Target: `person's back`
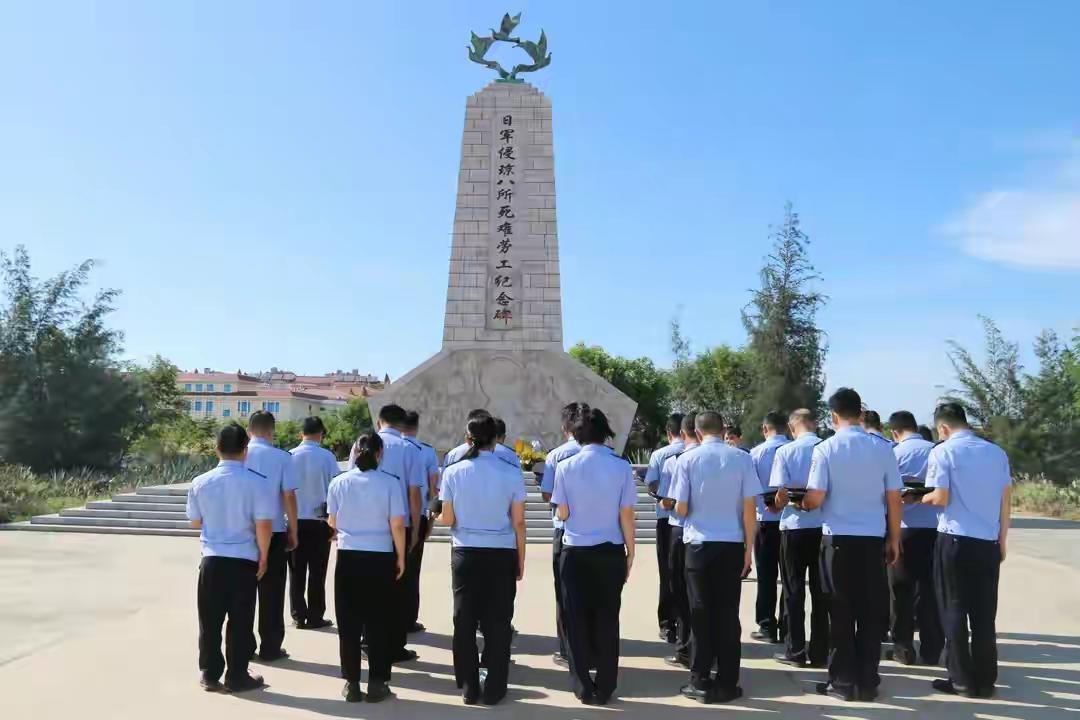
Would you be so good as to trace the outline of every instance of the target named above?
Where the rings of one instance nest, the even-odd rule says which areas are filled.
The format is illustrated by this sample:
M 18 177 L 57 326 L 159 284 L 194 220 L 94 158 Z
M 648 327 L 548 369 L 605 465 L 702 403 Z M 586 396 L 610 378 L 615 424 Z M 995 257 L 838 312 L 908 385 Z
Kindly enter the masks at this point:
M 930 455 L 935 446 L 933 442 L 926 441 L 922 437 L 913 434 L 905 438 L 892 447 L 902 479 L 909 477 L 914 478 L 925 483 L 927 476 Z M 937 528 L 939 514 L 937 508 L 921 503 L 905 504 L 903 508 L 902 528 Z
M 336 459 L 332 453 L 317 442 L 310 440 L 305 440 L 291 450 L 293 472 L 297 479 L 297 491 L 298 515 L 300 519 L 320 519 L 325 513 L 325 505 L 330 481 L 340 473 Z
M 680 502 L 688 502 L 689 509 L 684 528 L 684 544 L 694 544 L 704 542 L 743 542 L 744 530 L 742 525 L 744 500 L 755 496 L 760 490 L 753 462 L 749 455 L 724 443 L 720 436 L 708 438 L 697 447 L 683 453 L 675 471 L 675 499 Z
M 442 482 L 444 500 L 452 501 L 456 520 L 452 530 L 453 546 L 508 548 L 517 547 L 511 515 L 511 505 L 515 502 L 524 502 L 526 494 L 522 472 L 490 451 L 483 451 L 474 459 L 463 459 L 446 468 Z
M 770 488 L 806 489 L 815 447 L 822 442 L 818 436 L 812 432 L 806 432 L 778 449 L 774 461 L 770 484 Z M 781 515 L 781 530 L 787 530 L 820 528 L 822 524 L 822 515 L 820 509 L 810 510 L 800 509 L 789 503 L 785 506 Z
M 199 476 L 193 481 L 188 497 L 189 515 L 192 507 L 197 508 L 198 516 L 202 521 L 200 537 L 204 556 L 216 556 L 233 557 L 258 561 L 254 517 L 261 490 L 259 482 L 262 478 L 252 470 L 246 469 L 241 461 L 223 460 L 217 467 Z
M 364 471 L 354 468 L 332 480 L 328 500 L 328 507 L 335 515 L 338 543 L 339 549 L 378 552 L 391 552 L 393 548 L 390 520 L 394 517 L 404 517 L 406 511 L 400 494 L 398 480 L 377 469 Z
M 293 490 L 297 488 L 296 478 L 291 469 L 291 455 L 260 438 L 254 437 L 249 444 L 247 457 L 245 461 L 246 466 L 260 475 L 262 479 L 261 486 L 275 504 L 273 531 L 277 533 L 286 531 L 285 509 L 281 496 L 282 491 Z
M 949 493 L 948 503 L 941 511 L 938 531 L 946 534 L 966 536 L 995 542 L 999 539 L 1002 497 L 1011 480 L 1007 455 L 1001 448 L 979 437 L 969 430 L 956 431 L 946 440 L 931 451 L 926 486 L 947 489 Z
M 890 446 L 857 427 L 845 427 L 816 447 L 812 463 L 810 488 L 828 491 L 822 507 L 823 532 L 827 535 L 848 535 L 884 537 L 886 533 L 885 498 L 886 490 L 898 490 L 901 484 L 895 457 Z M 814 483 L 815 477 L 828 485 L 824 487 Z
M 636 500 L 636 491 L 631 464 L 604 445 L 590 444 L 582 447 L 577 454 L 561 462 L 556 469 L 555 491 L 551 502 L 569 505 L 570 514 L 565 523 L 564 542 L 568 545 L 594 545 L 602 543 L 624 543 L 619 518 L 621 508 L 632 506 Z

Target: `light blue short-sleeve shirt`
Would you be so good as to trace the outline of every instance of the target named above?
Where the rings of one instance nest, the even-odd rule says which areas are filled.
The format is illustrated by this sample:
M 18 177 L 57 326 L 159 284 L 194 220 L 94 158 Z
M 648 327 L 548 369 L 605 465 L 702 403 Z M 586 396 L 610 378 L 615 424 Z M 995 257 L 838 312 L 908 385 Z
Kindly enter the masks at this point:
M 575 455 L 557 464 L 552 502 L 557 505 L 568 505 L 570 514 L 564 526 L 563 543 L 567 546 L 592 546 L 604 543 L 624 544 L 619 517 L 621 509 L 635 506 L 637 494 L 632 467 L 629 462 L 604 445 L 590 444 L 585 446 Z
M 452 503 L 455 520 L 451 533 L 453 547 L 496 548 L 514 549 L 518 546 L 510 509 L 514 503 L 524 503 L 526 496 L 523 474 L 513 464 L 489 451 L 481 451 L 477 458 L 460 460 L 444 469 L 440 494 L 441 501 Z
M 662 498 L 673 500 L 673 481 L 678 463 L 682 455 L 698 446 L 698 442 L 685 443 L 682 451 L 674 453 L 665 459 L 661 467 L 659 484 L 657 494 Z M 669 512 L 667 518 L 669 525 L 675 527 L 684 528 L 684 518 L 673 512 Z
M 760 488 L 753 461 L 745 452 L 729 446 L 720 438 L 708 437 L 697 447 L 682 454 L 675 470 L 672 492 L 676 501 L 688 503 L 689 512 L 684 521 L 683 542 L 689 544 L 700 544 L 706 542 L 744 542 L 743 513 L 744 500 L 757 496 Z
M 428 495 L 429 481 L 429 474 L 438 472 L 438 465 L 437 456 L 433 448 L 411 436 L 402 435 L 403 439 L 418 451 L 418 456 L 412 458 L 414 467 L 410 477 L 409 487 L 419 487 L 421 500 L 421 517 L 426 516 L 429 511 L 430 503 Z
M 440 474 L 440 468 L 437 453 L 433 446 L 423 442 L 419 442 L 421 453 L 421 463 L 424 469 L 425 482 L 421 493 L 423 506 L 422 509 L 422 514 L 427 515 L 430 510 L 429 483 L 429 479 L 431 475 L 436 475 L 437 479 Z M 438 485 L 438 478 L 436 481 L 436 488 Z
M 814 451 L 807 485 L 808 489 L 826 491 L 826 496 L 821 507 L 823 534 L 882 537 L 886 535 L 886 491 L 900 491 L 902 485 L 896 459 L 889 445 L 871 437 L 860 427 L 843 427 L 833 436 L 817 445 Z
M 327 491 L 330 482 L 340 471 L 335 456 L 315 441 L 305 440 L 290 451 L 292 468 L 297 480 L 298 487 L 296 493 L 298 509 L 298 518 L 307 520 L 322 519 L 323 504 L 327 502 Z
M 899 442 L 892 448 L 897 461 L 902 480 L 906 477 L 915 477 L 925 483 L 928 469 L 929 456 L 934 447 L 934 443 L 927 441 L 920 436 L 912 435 Z M 936 529 L 938 525 L 939 508 L 923 503 L 903 504 L 902 520 L 901 524 L 902 528 L 913 528 Z
M 464 443 L 447 452 L 443 460 L 443 467 L 444 469 L 450 465 L 455 463 L 461 460 L 471 447 L 468 443 Z
M 542 493 L 550 495 L 554 492 L 555 477 L 557 465 L 564 460 L 575 455 L 580 451 L 581 447 L 575 439 L 571 438 L 566 442 L 550 451 L 545 458 L 545 467 L 540 487 Z M 564 523 L 557 518 L 553 509 L 552 515 L 553 527 L 559 529 L 564 527 Z
M 769 484 L 770 488 L 806 489 L 814 449 L 821 441 L 817 435 L 811 432 L 804 432 L 792 441 L 778 448 L 773 463 Z M 780 526 L 781 530 L 818 529 L 822 527 L 822 515 L 820 509 L 810 510 L 798 510 L 790 503 L 785 506 L 781 515 Z
M 502 444 L 497 443 L 494 448 L 494 454 L 516 466 L 521 471 L 521 462 L 519 457 L 515 451 L 509 447 Z
M 949 491 L 948 505 L 941 509 L 938 527 L 939 532 L 997 542 L 999 537 L 1001 501 L 1005 490 L 1012 483 L 1008 457 L 1000 447 L 979 437 L 969 430 L 955 431 L 948 439 L 934 448 L 930 454 L 926 483 L 928 487 L 945 489 Z
M 756 519 L 760 522 L 778 522 L 781 518 L 781 514 L 768 510 L 760 494 L 769 491 L 770 480 L 774 458 L 778 449 L 790 441 L 786 436 L 778 434 L 767 439 L 752 449 L 750 453 L 759 482 L 759 495 L 756 499 Z
M 659 495 L 660 477 L 664 464 L 668 458 L 682 452 L 684 448 L 684 443 L 680 438 L 654 451 L 650 456 L 644 482 L 652 491 Z M 656 518 L 665 519 L 669 517 L 670 512 L 664 509 L 659 499 L 656 503 Z
M 426 487 L 419 445 L 407 439 L 397 429 L 385 428 L 378 432 L 383 444 L 382 456 L 378 469 L 398 479 L 400 493 L 406 510 L 405 517 L 406 527 L 411 527 L 411 515 L 409 511 L 409 487 Z
M 264 477 L 263 488 L 275 504 L 275 512 L 272 530 L 276 533 L 287 531 L 287 527 L 282 492 L 298 490 L 299 482 L 292 463 L 292 457 L 289 453 L 274 446 L 265 439 L 254 437 L 249 442 L 245 465 Z
M 230 557 L 257 562 L 259 557 L 255 525 L 256 520 L 273 520 L 281 511 L 265 488 L 265 478 L 247 468 L 240 461 L 222 460 L 217 467 L 195 478 L 187 496 L 186 512 L 189 520 L 198 520 L 202 522 L 200 533 L 201 551 L 203 557 Z
M 391 524 L 392 518 L 407 517 L 407 511 L 402 499 L 399 480 L 378 470 L 363 471 L 354 468 L 339 475 L 331 482 L 327 498 L 328 513 L 334 516 L 339 549 L 375 552 L 394 552 Z

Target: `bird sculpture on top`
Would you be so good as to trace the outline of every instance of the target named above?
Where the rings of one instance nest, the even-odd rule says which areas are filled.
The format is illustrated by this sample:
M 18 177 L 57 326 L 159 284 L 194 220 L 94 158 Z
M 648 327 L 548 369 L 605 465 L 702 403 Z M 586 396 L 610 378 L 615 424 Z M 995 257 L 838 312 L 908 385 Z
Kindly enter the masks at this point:
M 522 82 L 517 73 L 538 71 L 551 63 L 551 54 L 547 50 L 547 39 L 543 29 L 537 42 L 524 40 L 510 35 L 520 22 L 521 12 L 514 16 L 504 14 L 498 31 L 492 27 L 490 36 L 478 36 L 475 32 L 471 32 L 471 47 L 466 46 L 470 60 L 496 71 L 501 82 Z M 509 73 L 497 61 L 486 59 L 487 52 L 497 41 L 508 42 L 524 50 L 532 60 L 532 64 L 516 64 Z

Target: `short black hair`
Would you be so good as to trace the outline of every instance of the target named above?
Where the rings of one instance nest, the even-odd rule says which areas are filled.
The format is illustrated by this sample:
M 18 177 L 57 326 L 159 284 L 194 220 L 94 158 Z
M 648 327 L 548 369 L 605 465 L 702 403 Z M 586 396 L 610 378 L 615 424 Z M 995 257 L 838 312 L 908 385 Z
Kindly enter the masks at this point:
M 888 423 L 892 430 L 902 432 L 918 432 L 919 427 L 914 416 L 910 411 L 901 410 L 892 413 L 889 417 Z
M 471 410 L 468 414 L 466 421 L 468 421 L 479 417 L 486 416 L 490 416 L 490 412 L 488 410 L 481 408 Z
M 507 433 L 507 428 L 506 424 L 504 420 L 498 417 L 493 418 L 495 424 L 496 430 L 496 438 L 505 437 Z
M 917 432 L 927 441 L 930 442 L 934 442 L 935 440 L 933 432 L 929 427 L 924 424 L 918 426 Z
M 697 430 L 703 435 L 707 434 L 712 435 L 718 435 L 723 432 L 725 426 L 723 417 L 720 413 L 712 411 L 706 411 L 697 415 L 695 422 Z
M 268 432 L 273 432 L 276 422 L 274 415 L 268 411 L 262 410 L 258 410 L 250 416 L 248 425 L 250 430 L 257 433 Z
M 860 396 L 853 388 L 841 387 L 831 395 L 828 401 L 828 408 L 842 418 L 846 420 L 860 420 L 862 413 L 862 401 Z
M 381 408 L 378 414 L 378 420 L 393 427 L 400 427 L 404 426 L 407 417 L 406 412 L 402 407 L 396 404 L 388 404 Z
M 943 424 L 951 428 L 957 428 L 968 427 L 968 422 L 966 412 L 964 408 L 961 404 L 954 402 L 945 402 L 938 405 L 934 412 L 934 420 L 935 424 Z
M 418 429 L 419 427 L 420 416 L 418 411 L 414 410 L 408 410 L 405 415 L 404 427 L 411 429 Z
M 779 433 L 787 432 L 787 418 L 783 413 L 774 410 L 766 413 L 761 424 Z
M 588 411 L 582 413 L 575 424 L 573 432 L 575 438 L 580 445 L 593 444 L 602 444 L 615 435 L 604 413 L 596 408 L 589 408 Z
M 249 442 L 249 438 L 247 432 L 241 425 L 235 422 L 230 422 L 222 427 L 218 432 L 216 438 L 216 449 L 221 455 L 230 457 L 242 454 L 247 447 Z
M 683 417 L 681 423 L 681 433 L 689 437 L 694 436 L 696 428 L 696 413 L 692 412 L 688 412 Z
M 672 435 L 679 435 L 683 418 L 683 413 L 672 413 L 668 418 L 665 424 L 665 428 L 666 432 Z
M 364 471 L 372 470 L 378 467 L 378 455 L 384 446 L 381 438 L 377 432 L 367 432 L 360 435 L 357 439 L 354 448 L 355 464 L 357 469 Z
M 587 408 L 589 406 L 576 402 L 571 402 L 563 407 L 561 413 L 561 426 L 564 433 L 571 432 L 575 421 L 583 408 Z
M 726 427 L 726 435 L 729 435 L 742 438 L 742 434 L 741 427 L 737 424 L 733 424 Z
M 872 410 L 866 410 L 863 414 L 863 422 L 866 427 L 870 429 L 883 430 L 883 427 L 880 414 L 876 411 Z
M 302 421 L 301 432 L 304 435 L 310 435 L 323 434 L 327 431 L 325 425 L 320 417 L 314 416 L 309 416 Z

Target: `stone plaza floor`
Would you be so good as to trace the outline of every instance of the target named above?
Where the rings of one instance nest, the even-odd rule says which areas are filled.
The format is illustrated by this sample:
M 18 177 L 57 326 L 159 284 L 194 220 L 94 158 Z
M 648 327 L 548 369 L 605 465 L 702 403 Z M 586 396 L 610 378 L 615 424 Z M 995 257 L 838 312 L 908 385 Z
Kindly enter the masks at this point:
M 392 686 L 398 697 L 381 705 L 348 705 L 341 699 L 335 631 L 286 631 L 291 660 L 252 669 L 266 677 L 267 690 L 232 696 L 203 693 L 197 686 L 195 588 L 199 547 L 195 539 L 8 532 L 0 533 L 0 716 L 14 719 L 71 718 L 113 720 L 142 718 L 200 720 L 215 718 L 455 718 L 494 714 L 518 719 L 649 718 L 759 717 L 798 720 L 813 718 L 905 718 L 1056 719 L 1080 716 L 1080 523 L 1019 522 L 1003 572 L 998 625 L 1001 672 L 995 700 L 970 700 L 933 694 L 928 680 L 943 676 L 940 669 L 882 663 L 882 696 L 878 704 L 846 704 L 814 695 L 813 685 L 824 672 L 781 667 L 769 658 L 779 647 L 749 641 L 755 585 L 745 582 L 742 606 L 744 663 L 740 682 L 747 696 L 732 705 L 700 706 L 676 696 L 686 674 L 662 664 L 669 647 L 658 640 L 655 627 L 656 564 L 654 546 L 644 545 L 622 600 L 622 661 L 616 702 L 605 708 L 583 708 L 571 696 L 567 671 L 551 664 L 553 609 L 549 547 L 530 544 L 526 577 L 518 592 L 515 623 L 518 630 L 508 699 L 497 708 L 464 708 L 452 679 L 450 644 L 452 621 L 448 545 L 429 545 L 425 559 L 421 619 L 430 630 L 411 639 L 420 661 L 396 669 Z

